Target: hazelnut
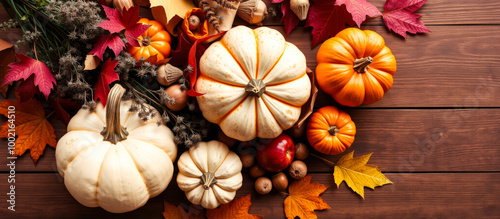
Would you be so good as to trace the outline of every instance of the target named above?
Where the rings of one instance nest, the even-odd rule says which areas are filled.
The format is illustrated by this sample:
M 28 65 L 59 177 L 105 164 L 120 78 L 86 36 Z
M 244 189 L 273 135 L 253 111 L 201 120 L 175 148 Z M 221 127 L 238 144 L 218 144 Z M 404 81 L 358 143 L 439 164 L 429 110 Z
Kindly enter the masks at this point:
M 251 177 L 256 178 L 263 176 L 266 172 L 260 165 L 256 164 L 250 168 L 249 171 Z
M 289 169 L 289 173 L 292 178 L 296 179 L 300 179 L 306 176 L 307 174 L 307 168 L 306 164 L 302 161 L 298 160 L 294 161 L 293 161 Z
M 295 150 L 296 148 L 295 154 L 295 158 L 299 160 L 303 160 L 307 158 L 309 154 L 309 149 L 307 145 L 303 143 L 299 143 L 295 145 Z
M 282 172 L 280 172 L 272 177 L 272 183 L 275 188 L 281 191 L 283 191 L 287 189 L 288 185 L 288 180 L 286 175 Z
M 270 179 L 266 177 L 261 177 L 257 179 L 255 183 L 255 190 L 260 194 L 264 195 L 269 193 L 272 189 L 272 183 Z

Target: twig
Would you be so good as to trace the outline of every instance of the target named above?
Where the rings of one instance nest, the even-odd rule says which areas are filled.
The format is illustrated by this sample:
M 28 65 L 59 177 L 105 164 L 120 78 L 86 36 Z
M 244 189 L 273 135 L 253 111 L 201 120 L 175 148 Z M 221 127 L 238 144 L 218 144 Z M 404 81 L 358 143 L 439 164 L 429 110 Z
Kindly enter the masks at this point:
M 332 165 L 335 165 L 335 163 L 320 156 L 313 153 L 311 153 L 309 154 L 317 158 L 318 158 L 324 162 Z

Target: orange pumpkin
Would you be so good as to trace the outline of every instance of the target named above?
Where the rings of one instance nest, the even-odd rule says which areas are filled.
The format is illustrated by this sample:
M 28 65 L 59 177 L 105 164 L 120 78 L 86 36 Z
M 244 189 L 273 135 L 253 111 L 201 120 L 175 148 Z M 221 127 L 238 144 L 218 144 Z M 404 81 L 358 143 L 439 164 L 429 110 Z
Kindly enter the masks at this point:
M 363 104 L 371 104 L 381 99 L 385 93 L 390 89 L 393 83 L 393 76 L 396 71 L 396 60 L 390 49 L 386 46 L 383 38 L 375 32 L 370 30 L 362 30 L 355 28 L 347 28 L 340 32 L 335 36 L 324 42 L 317 53 L 317 60 L 316 77 L 320 88 L 325 92 L 329 94 L 340 104 L 353 107 Z
M 169 57 L 171 50 L 171 38 L 169 34 L 165 29 L 162 24 L 156 21 L 143 18 L 137 22 L 147 25 L 151 25 L 146 31 L 146 32 L 137 38 L 141 47 L 135 47 L 128 44 L 127 47 L 127 51 L 138 61 L 142 56 L 146 59 L 152 56 L 157 55 L 157 62 L 166 58 Z
M 356 129 L 355 124 L 347 113 L 332 106 L 328 106 L 321 108 L 310 117 L 307 127 L 307 137 L 309 142 L 313 148 L 322 153 L 332 155 L 340 154 L 348 148 L 349 148 L 353 141 L 356 133 Z

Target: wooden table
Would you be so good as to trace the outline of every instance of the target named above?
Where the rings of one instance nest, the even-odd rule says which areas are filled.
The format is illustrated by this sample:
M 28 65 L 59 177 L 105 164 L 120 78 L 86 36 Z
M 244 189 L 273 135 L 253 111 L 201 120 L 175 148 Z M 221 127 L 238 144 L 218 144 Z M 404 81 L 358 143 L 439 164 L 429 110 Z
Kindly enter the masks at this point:
M 361 28 L 374 30 L 383 36 L 396 57 L 398 64 L 398 70 L 394 77 L 394 85 L 381 101 L 374 104 L 353 109 L 344 107 L 355 122 L 358 130 L 354 144 L 348 151 L 356 150 L 355 156 L 374 152 L 369 163 L 377 165 L 394 184 L 366 190 L 364 200 L 350 190 L 344 183 L 337 190 L 332 177 L 333 168 L 311 157 L 306 160 L 310 171 L 314 175 L 312 181 L 330 186 L 322 196 L 332 209 L 316 212 L 319 218 L 469 218 L 500 217 L 500 6 L 500 2 L 495 0 L 429 0 L 418 13 L 424 15 L 421 19 L 433 33 L 410 35 L 407 40 L 387 31 L 379 19 L 369 21 Z M 159 196 L 150 200 L 144 207 L 126 214 L 111 214 L 99 208 L 88 208 L 81 205 L 69 195 L 57 171 L 53 148 L 46 148 L 45 153 L 35 166 L 27 153 L 16 161 L 16 212 L 7 211 L 6 194 L 8 190 L 7 141 L 3 138 L 0 143 L 5 148 L 0 151 L 0 156 L 4 160 L 0 166 L 1 218 L 55 217 L 78 218 L 96 217 L 111 218 L 162 218 L 163 200 L 176 204 L 190 204 L 174 182 Z M 264 196 L 257 194 L 253 188 L 253 180 L 244 169 L 244 184 L 237 194 L 238 198 L 251 193 L 253 198 L 250 213 L 264 215 L 268 218 L 284 218 L 283 206 L 284 196 L 277 192 Z M 316 65 L 315 57 L 319 46 L 311 50 L 310 30 L 299 27 L 285 38 L 299 47 L 306 55 L 309 68 L 314 69 Z M 20 38 L 20 29 L 0 33 L 0 38 L 13 42 Z M 320 92 L 316 106 L 337 105 L 330 96 Z M 263 24 L 284 32 L 279 16 L 268 20 Z M 58 138 L 65 134 L 65 125 L 51 117 Z M 382 10 L 385 0 L 368 0 Z M 8 17 L 3 8 L 0 12 L 0 22 L 7 21 Z M 334 162 L 341 156 L 324 156 Z M 244 24 L 240 19 L 236 24 Z

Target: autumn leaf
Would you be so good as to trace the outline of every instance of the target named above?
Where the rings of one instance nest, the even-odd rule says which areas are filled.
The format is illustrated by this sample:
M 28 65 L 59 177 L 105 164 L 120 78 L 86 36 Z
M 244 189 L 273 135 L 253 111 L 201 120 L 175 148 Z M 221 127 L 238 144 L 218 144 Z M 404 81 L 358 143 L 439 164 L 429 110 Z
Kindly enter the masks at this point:
M 81 107 L 81 104 L 77 102 L 70 99 L 65 99 L 61 98 L 58 94 L 57 99 L 53 98 L 49 99 L 49 105 L 54 111 L 57 117 L 58 118 L 66 125 L 68 125 L 70 120 L 70 116 L 68 112 L 67 113 L 66 108 L 72 109 L 74 110 Z
M 5 77 L 9 69 L 8 64 L 12 63 L 16 61 L 16 58 L 13 45 L 1 39 L 0 40 L 0 84 L 2 84 L 2 86 L 0 86 L 0 93 L 5 97 L 8 90 L 9 86 L 13 82 L 3 85 L 4 83 Z
M 182 20 L 187 11 L 191 10 L 192 8 L 196 8 L 192 0 L 150 0 L 152 14 L 156 21 L 162 23 L 171 34 L 174 34 L 174 29 L 177 24 Z
M 11 68 L 8 72 L 2 85 L 2 86 L 7 84 L 11 82 L 17 81 L 22 79 L 27 80 L 29 76 L 34 75 L 34 85 L 38 86 L 39 91 L 43 93 L 47 99 L 51 91 L 56 83 L 56 81 L 52 74 L 50 70 L 44 63 L 37 60 L 31 58 L 22 54 L 16 54 L 16 56 L 20 61 L 7 65 Z
M 19 137 L 15 140 L 15 147 L 12 156 L 19 156 L 25 153 L 29 148 L 31 157 L 35 164 L 41 155 L 42 155 L 47 144 L 52 147 L 56 148 L 56 137 L 52 125 L 47 121 L 42 104 L 35 99 L 31 99 L 25 102 L 6 100 L 0 103 L 0 113 L 8 117 L 9 106 L 15 107 L 15 114 L 10 114 L 15 116 L 15 118 L 10 118 L 0 127 L 0 136 L 5 138 L 12 137 L 12 136 L 8 134 L 13 132 L 9 131 L 15 124 L 15 135 Z
M 150 6 L 150 4 L 149 0 L 133 0 L 134 4 L 139 6 L 148 7 Z
M 106 15 L 109 20 L 105 20 L 101 22 L 98 26 L 109 31 L 113 34 L 114 33 L 118 33 L 123 30 L 125 30 L 124 34 L 129 44 L 136 47 L 140 46 L 136 39 L 138 37 L 144 33 L 151 25 L 145 25 L 137 22 L 140 20 L 139 13 L 139 7 L 132 7 L 128 9 L 124 9 L 121 13 L 118 9 L 114 9 L 106 6 L 103 6 Z
M 287 35 L 298 25 L 300 20 L 296 14 L 291 10 L 290 5 L 290 1 L 288 0 L 282 2 L 281 7 L 282 12 L 283 16 L 281 20 L 283 22 L 285 29 Z
M 103 59 L 103 55 L 105 51 L 108 46 L 114 52 L 115 56 L 119 56 L 117 55 L 124 49 L 125 45 L 122 40 L 118 35 L 114 34 L 110 34 L 106 35 L 102 35 L 97 38 L 97 42 L 93 45 L 93 49 L 89 52 L 89 55 L 93 55 L 97 56 L 101 60 Z
M 234 219 L 258 219 L 264 217 L 259 215 L 248 214 L 248 211 L 251 205 L 251 195 L 249 194 L 241 198 L 234 200 L 229 203 L 221 205 L 218 209 L 207 209 L 206 215 L 208 219 L 225 219 L 229 218 Z
M 354 150 L 339 159 L 336 164 L 334 168 L 334 174 L 335 183 L 339 186 L 344 180 L 350 188 L 364 198 L 364 187 L 368 187 L 373 189 L 377 186 L 381 186 L 387 184 L 393 184 L 390 180 L 386 178 L 376 166 L 367 164 L 368 161 L 372 154 L 364 155 L 359 157 L 353 158 Z
M 336 0 L 334 4 L 338 6 L 345 5 L 347 10 L 352 16 L 352 18 L 358 26 L 359 27 L 360 27 L 362 22 L 366 20 L 366 16 L 374 16 L 381 15 L 380 11 L 373 5 L 365 0 Z
M 19 98 L 20 102 L 23 102 L 32 98 L 39 92 L 34 84 L 34 75 L 31 75 L 28 79 L 23 81 L 19 86 L 16 91 Z
M 163 215 L 165 219 L 205 219 L 203 208 L 192 205 L 189 208 L 189 212 L 187 212 L 180 206 L 176 206 L 169 203 L 165 201 L 164 204 L 164 210 Z
M 384 7 L 383 19 L 388 29 L 402 36 L 406 39 L 406 31 L 413 34 L 431 32 L 420 20 L 417 20 L 422 16 L 414 12 L 419 9 L 425 4 L 427 0 L 387 0 Z
M 84 70 L 93 70 L 97 68 L 101 61 L 97 56 L 93 55 L 86 55 L 86 58 L 84 62 Z
M 117 65 L 119 61 L 110 61 L 109 59 L 101 65 L 101 72 L 97 81 L 97 82 L 94 87 L 95 89 L 94 96 L 94 100 L 100 99 L 101 103 L 105 106 L 106 106 L 107 100 L 108 95 L 110 91 L 109 84 L 115 81 L 119 80 L 119 76 L 114 69 Z
M 310 183 L 313 175 L 309 175 L 301 179 L 292 182 L 289 187 L 289 196 L 285 199 L 284 204 L 284 208 L 285 214 L 288 219 L 293 219 L 297 217 L 304 219 L 313 218 L 317 218 L 313 210 L 318 210 L 329 209 L 330 207 L 319 195 L 323 193 L 328 187 L 328 186 L 323 185 L 316 182 L 314 183 Z
M 316 45 L 331 37 L 335 36 L 337 33 L 346 28 L 346 24 L 353 27 L 356 23 L 352 20 L 352 16 L 348 13 L 345 6 L 336 6 L 334 1 L 324 0 L 312 0 L 313 4 L 311 5 L 309 10 L 308 15 L 306 22 L 305 27 L 312 27 L 312 48 L 316 47 Z

